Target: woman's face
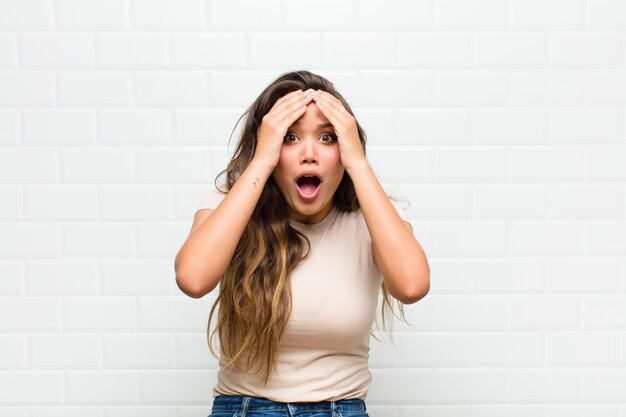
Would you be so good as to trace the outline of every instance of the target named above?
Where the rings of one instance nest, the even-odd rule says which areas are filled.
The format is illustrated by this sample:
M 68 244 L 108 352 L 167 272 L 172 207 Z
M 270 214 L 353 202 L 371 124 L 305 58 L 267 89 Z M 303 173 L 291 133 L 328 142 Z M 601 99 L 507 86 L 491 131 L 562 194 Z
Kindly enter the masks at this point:
M 333 208 L 333 196 L 344 174 L 344 168 L 341 164 L 339 146 L 333 127 L 317 107 L 315 103 L 311 102 L 302 116 L 290 126 L 283 141 L 279 161 L 272 174 L 277 185 L 288 204 L 288 217 L 302 223 L 314 224 L 324 219 Z

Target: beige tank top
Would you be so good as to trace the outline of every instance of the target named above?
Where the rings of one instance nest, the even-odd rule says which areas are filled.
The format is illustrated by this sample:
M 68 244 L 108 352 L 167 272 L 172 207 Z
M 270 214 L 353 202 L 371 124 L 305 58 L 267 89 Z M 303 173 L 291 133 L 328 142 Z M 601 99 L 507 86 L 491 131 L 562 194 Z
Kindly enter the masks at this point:
M 212 395 L 249 395 L 282 402 L 308 402 L 356 398 L 365 399 L 371 382 L 371 376 L 368 366 L 369 341 L 376 312 L 382 277 L 374 261 L 371 250 L 371 239 L 362 212 L 346 213 L 334 208 L 320 223 L 310 225 L 289 220 L 292 227 L 306 234 L 311 242 L 311 254 L 292 271 L 292 311 L 284 334 L 279 346 L 276 371 L 271 374 L 267 384 L 264 383 L 262 375 L 235 371 L 221 366 L 218 372 L 218 379 Z M 224 196 L 213 189 L 198 208 L 216 208 Z M 392 200 L 401 217 L 403 213 Z

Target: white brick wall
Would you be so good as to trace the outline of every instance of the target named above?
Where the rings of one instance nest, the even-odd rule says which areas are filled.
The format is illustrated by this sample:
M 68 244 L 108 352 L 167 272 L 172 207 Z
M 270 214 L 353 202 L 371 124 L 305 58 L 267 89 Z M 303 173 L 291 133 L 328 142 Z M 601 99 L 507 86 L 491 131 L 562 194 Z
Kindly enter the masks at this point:
M 190 227 L 195 208 L 233 149 L 227 142 L 237 118 L 267 83 L 283 72 L 304 67 L 328 77 L 348 99 L 369 136 L 368 156 L 382 183 L 412 201 L 409 217 L 431 263 L 432 292 L 423 300 L 405 308 L 411 325 L 396 323 L 395 344 L 372 341 L 370 361 L 374 381 L 367 401 L 371 417 L 626 417 L 626 3 L 622 0 L 447 0 L 335 1 L 271 0 L 0 0 L 0 417 L 207 417 L 218 365 L 206 346 L 205 327 L 213 295 L 197 300 L 184 296 L 174 283 L 173 260 Z

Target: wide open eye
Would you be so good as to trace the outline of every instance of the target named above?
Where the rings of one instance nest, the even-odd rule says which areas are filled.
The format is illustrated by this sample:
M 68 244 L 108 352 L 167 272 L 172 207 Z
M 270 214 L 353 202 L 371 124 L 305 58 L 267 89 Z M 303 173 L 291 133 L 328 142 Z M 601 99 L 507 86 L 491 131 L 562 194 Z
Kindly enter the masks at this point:
M 337 136 L 333 134 L 327 133 L 325 133 L 319 138 L 323 141 L 321 142 L 331 143 L 336 141 L 337 140 Z
M 295 142 L 293 141 L 297 140 L 297 136 L 296 138 L 293 134 L 290 133 L 287 133 L 284 138 L 283 141 L 286 142 Z

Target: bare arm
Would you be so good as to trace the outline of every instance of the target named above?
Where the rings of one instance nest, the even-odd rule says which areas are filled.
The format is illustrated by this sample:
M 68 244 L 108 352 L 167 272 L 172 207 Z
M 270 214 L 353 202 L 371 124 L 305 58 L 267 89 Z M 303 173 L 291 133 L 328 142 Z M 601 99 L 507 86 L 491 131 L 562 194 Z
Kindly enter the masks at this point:
M 430 286 L 430 268 L 424 251 L 413 235 L 411 225 L 402 220 L 389 200 L 368 163 L 366 162 L 352 168 L 349 173 L 353 181 L 366 223 L 372 239 L 372 248 L 374 259 L 382 274 L 388 289 L 392 296 L 405 304 L 413 303 L 424 297 L 428 293 Z
M 355 189 L 372 242 L 372 252 L 375 262 L 383 276 L 384 281 L 391 295 L 405 304 L 414 303 L 426 295 L 430 287 L 430 270 L 425 253 L 413 235 L 411 225 L 402 220 L 390 201 L 368 163 L 359 136 L 357 122 L 352 114 L 346 110 L 342 102 L 332 95 L 322 90 L 317 90 L 314 99 L 320 110 L 332 124 L 338 136 L 341 160 L 354 185 Z
M 220 204 L 213 211 L 201 210 L 197 213 L 191 230 L 187 239 L 182 246 L 175 259 L 176 282 L 182 292 L 194 298 L 200 298 L 212 291 L 217 285 L 231 261 L 237 245 L 258 202 L 267 181 L 279 159 L 284 137 L 292 123 L 302 115 L 311 99 L 307 92 L 298 90 L 287 94 L 279 99 L 268 113 L 264 116 L 257 133 L 257 142 L 254 157 Z
M 185 294 L 198 299 L 213 290 L 226 270 L 231 260 L 239 240 L 257 204 L 265 184 L 272 170 L 265 166 L 253 161 L 248 166 L 221 203 L 209 213 L 202 213 L 210 210 L 200 210 L 196 215 L 196 219 L 188 237 L 177 254 L 175 261 L 176 283 Z

